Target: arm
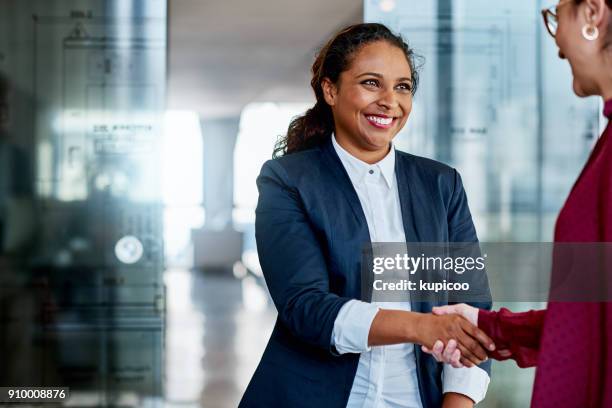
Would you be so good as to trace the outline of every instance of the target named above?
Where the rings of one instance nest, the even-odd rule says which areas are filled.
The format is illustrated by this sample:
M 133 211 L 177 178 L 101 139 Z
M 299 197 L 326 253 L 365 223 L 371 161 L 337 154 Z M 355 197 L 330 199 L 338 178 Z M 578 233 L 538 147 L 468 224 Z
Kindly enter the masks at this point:
M 478 314 L 478 326 L 494 338 L 499 345 L 499 349 L 508 349 L 512 354 L 511 358 L 515 359 L 519 367 L 530 367 L 536 365 L 539 346 L 546 310 L 533 310 L 526 312 L 514 313 L 503 307 L 499 312 L 485 311 L 481 310 Z M 500 355 L 494 351 L 491 355 L 494 359 L 503 360 L 511 357 Z
M 342 306 L 350 300 L 330 292 L 326 261 L 319 243 L 306 215 L 298 192 L 291 188 L 285 169 L 276 161 L 269 161 L 264 164 L 257 180 L 259 196 L 256 212 L 256 238 L 258 254 L 263 273 L 270 293 L 278 312 L 279 319 L 291 333 L 303 341 L 317 347 L 332 351 L 331 337 L 335 319 Z
M 445 343 L 453 339 L 457 339 L 457 346 L 461 351 L 463 363 L 469 367 L 480 364 L 485 360 L 487 351 L 483 348 L 491 350 L 495 348 L 493 342 L 480 330 L 463 318 L 451 320 L 439 320 L 441 316 L 396 310 L 383 310 L 378 312 L 372 323 L 368 337 L 368 342 L 370 346 L 402 343 L 407 342 L 432 346 L 441 337 Z
M 435 316 L 403 311 L 384 310 L 366 315 L 372 319 L 370 327 L 358 323 L 364 316 L 358 313 L 361 308 L 352 308 L 347 305 L 352 300 L 330 292 L 327 265 L 320 243 L 311 226 L 297 190 L 291 186 L 287 173 L 278 161 L 267 161 L 258 178 L 259 199 L 256 211 L 256 236 L 259 258 L 267 285 L 278 312 L 280 321 L 297 337 L 307 343 L 328 350 L 333 354 L 343 348 L 344 339 L 350 338 L 350 324 L 355 325 L 362 338 L 368 338 L 368 346 L 409 342 L 432 345 L 437 338 L 447 340 L 454 337 L 463 347 L 463 355 L 478 363 L 487 356 L 479 341 L 488 346 L 491 342 L 483 333 L 459 316 Z M 346 304 L 346 311 L 339 320 L 340 311 Z M 353 343 L 364 345 L 365 341 L 357 340 Z M 338 345 L 334 339 L 337 335 Z
M 332 337 L 332 343 L 335 348 L 335 352 L 339 354 L 350 353 L 358 353 L 369 351 L 374 346 L 404 343 L 431 344 L 440 336 L 449 339 L 456 333 L 467 345 L 463 360 L 466 365 L 480 364 L 486 357 L 486 351 L 481 350 L 481 343 L 491 347 L 489 339 L 463 318 L 452 320 L 441 320 L 432 315 L 405 311 L 380 309 L 372 304 L 356 300 L 351 300 L 344 305 L 339 312 L 335 322 Z
M 444 393 L 444 397 L 443 401 L 442 408 L 473 408 L 475 403 L 472 399 L 462 394 L 453 392 Z

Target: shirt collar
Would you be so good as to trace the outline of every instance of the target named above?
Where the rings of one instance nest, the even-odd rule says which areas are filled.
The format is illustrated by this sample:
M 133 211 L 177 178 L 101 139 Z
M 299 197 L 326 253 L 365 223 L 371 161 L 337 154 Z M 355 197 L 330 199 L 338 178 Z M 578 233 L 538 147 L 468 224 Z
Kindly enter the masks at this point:
M 395 148 L 392 142 L 390 145 L 390 150 L 384 158 L 375 164 L 369 164 L 353 156 L 341 146 L 337 141 L 334 134 L 332 132 L 332 141 L 334 148 L 346 170 L 353 184 L 362 183 L 369 170 L 375 167 L 379 169 L 388 187 L 391 188 L 395 175 Z

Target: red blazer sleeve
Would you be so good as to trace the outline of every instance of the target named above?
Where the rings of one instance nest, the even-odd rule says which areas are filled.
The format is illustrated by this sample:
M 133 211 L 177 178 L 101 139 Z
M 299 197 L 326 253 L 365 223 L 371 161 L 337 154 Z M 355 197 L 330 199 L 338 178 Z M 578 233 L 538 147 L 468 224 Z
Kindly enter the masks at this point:
M 480 310 L 478 318 L 478 327 L 480 328 L 492 338 L 496 345 L 496 351 L 491 353 L 491 357 L 501 361 L 510 358 L 516 360 L 518 366 L 522 368 L 536 366 L 541 334 L 546 310 L 533 310 L 526 312 L 514 313 L 504 307 L 497 312 L 493 311 Z M 511 350 L 512 354 L 510 357 L 502 357 L 497 351 L 505 349 Z

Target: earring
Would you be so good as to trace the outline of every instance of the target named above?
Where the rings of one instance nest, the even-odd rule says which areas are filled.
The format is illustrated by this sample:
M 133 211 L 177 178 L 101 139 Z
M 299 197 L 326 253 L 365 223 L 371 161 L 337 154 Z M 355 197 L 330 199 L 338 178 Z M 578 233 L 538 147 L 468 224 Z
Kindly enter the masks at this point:
M 593 41 L 597 39 L 599 36 L 599 31 L 597 27 L 589 24 L 587 24 L 583 26 L 582 30 L 582 34 L 585 39 L 589 41 Z

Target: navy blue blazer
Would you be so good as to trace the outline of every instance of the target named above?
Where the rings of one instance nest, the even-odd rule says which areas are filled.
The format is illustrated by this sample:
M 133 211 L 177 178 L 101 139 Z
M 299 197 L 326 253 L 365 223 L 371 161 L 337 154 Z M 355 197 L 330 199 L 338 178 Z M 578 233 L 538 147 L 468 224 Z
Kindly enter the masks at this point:
M 361 266 L 364 245 L 369 245 L 370 239 L 366 218 L 348 175 L 334 149 L 330 138 L 319 147 L 266 161 L 257 180 L 259 199 L 256 211 L 256 240 L 261 267 L 278 315 L 270 340 L 240 403 L 239 407 L 346 408 L 360 355 L 351 353 L 338 356 L 331 343 L 333 325 L 340 308 L 351 299 L 369 300 L 370 293 L 362 293 Z M 396 173 L 406 242 L 477 242 L 477 237 L 460 177 L 456 170 L 439 162 L 396 151 Z M 415 345 L 418 384 L 423 407 L 440 407 L 443 397 L 441 379 L 442 365 Z M 434 304 L 426 302 L 412 302 L 412 311 L 429 313 Z M 490 310 L 490 296 L 489 301 L 472 305 Z M 490 360 L 480 366 L 490 373 Z M 483 289 L 490 294 L 486 278 Z

